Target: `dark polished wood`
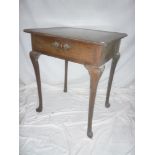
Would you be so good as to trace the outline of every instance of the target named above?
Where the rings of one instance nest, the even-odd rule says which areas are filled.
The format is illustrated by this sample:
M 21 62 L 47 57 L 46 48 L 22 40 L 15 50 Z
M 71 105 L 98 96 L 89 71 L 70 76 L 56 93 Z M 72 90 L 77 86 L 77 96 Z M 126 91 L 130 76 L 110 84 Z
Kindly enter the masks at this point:
M 68 62 L 69 61 L 65 60 L 65 72 L 64 85 L 64 92 L 67 92 L 67 82 L 68 78 L 67 80 L 68 76 Z
M 117 63 L 120 57 L 120 53 L 115 53 L 117 54 L 113 57 L 111 67 L 109 79 L 108 84 L 107 92 L 106 96 L 106 100 L 105 105 L 107 108 L 110 107 L 109 99 L 111 88 L 112 83 L 115 70 Z
M 104 69 L 104 65 L 108 60 L 112 59 L 112 63 L 109 80 L 106 98 L 105 106 L 108 107 L 110 106 L 109 101 L 110 92 L 115 69 L 120 56 L 119 51 L 120 40 L 128 35 L 124 33 L 110 32 L 105 31 L 93 30 L 77 28 L 61 27 L 55 28 L 49 28 L 29 29 L 25 29 L 24 31 L 31 34 L 32 48 L 32 52 L 30 52 L 30 57 L 33 64 L 37 82 L 38 90 L 39 102 L 39 106 L 37 109 L 38 112 L 42 111 L 42 98 L 41 87 L 39 67 L 38 60 L 40 54 L 44 54 L 50 56 L 65 60 L 65 67 L 64 88 L 64 92 L 67 92 L 67 87 L 68 61 L 77 62 L 75 63 L 84 64 L 89 73 L 90 77 L 90 94 L 89 101 L 88 120 L 88 124 L 87 133 L 88 137 L 93 138 L 92 126 L 92 122 L 95 100 L 98 83 Z
M 100 62 L 99 62 L 101 55 L 101 51 L 98 49 L 101 48 L 101 47 L 95 44 L 85 43 L 78 41 L 67 39 L 62 38 L 45 36 L 41 36 L 37 34 L 32 34 L 32 47 L 34 51 L 38 51 L 41 53 L 58 58 L 63 59 L 65 59 L 69 61 L 76 62 L 82 64 L 94 64 L 99 65 Z M 68 49 L 63 49 L 64 44 L 65 45 L 69 45 L 71 47 Z
M 37 84 L 38 91 L 39 101 L 39 105 L 37 109 L 36 110 L 37 112 L 41 112 L 42 110 L 42 95 L 41 86 L 40 71 L 38 61 L 38 59 L 41 54 L 37 52 L 33 51 L 31 51 L 30 54 L 31 61 L 33 65 L 35 73 Z
M 87 136 L 91 138 L 93 137 L 92 126 L 92 121 L 94 108 L 96 93 L 99 80 L 103 72 L 104 68 L 104 66 L 98 67 L 97 67 L 86 65 L 85 66 L 89 73 L 90 77 L 90 88 L 89 103 L 88 119 L 88 121 Z
M 93 30 L 81 28 L 62 27 L 54 27 L 52 28 L 41 28 L 29 29 L 25 29 L 24 32 L 42 35 L 43 36 L 57 37 L 67 39 L 69 39 L 86 43 L 94 43 L 100 45 L 106 44 L 111 42 L 112 41 L 120 39 L 127 36 L 128 35 L 124 33 L 112 32 L 96 30 Z

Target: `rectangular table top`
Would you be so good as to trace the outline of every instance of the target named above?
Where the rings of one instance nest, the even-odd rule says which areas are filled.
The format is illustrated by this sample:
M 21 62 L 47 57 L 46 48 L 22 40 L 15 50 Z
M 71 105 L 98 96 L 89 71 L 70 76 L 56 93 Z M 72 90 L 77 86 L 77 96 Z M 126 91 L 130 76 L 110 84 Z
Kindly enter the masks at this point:
M 80 41 L 93 43 L 98 44 L 106 44 L 112 41 L 117 40 L 118 40 L 127 36 L 128 35 L 124 33 L 112 32 L 97 30 L 93 30 L 80 28 L 62 27 L 55 27 L 51 28 L 39 28 L 29 29 L 25 29 L 24 32 L 36 34 L 38 34 L 46 36 L 52 36 L 57 37 L 66 38 L 74 40 L 78 40 Z

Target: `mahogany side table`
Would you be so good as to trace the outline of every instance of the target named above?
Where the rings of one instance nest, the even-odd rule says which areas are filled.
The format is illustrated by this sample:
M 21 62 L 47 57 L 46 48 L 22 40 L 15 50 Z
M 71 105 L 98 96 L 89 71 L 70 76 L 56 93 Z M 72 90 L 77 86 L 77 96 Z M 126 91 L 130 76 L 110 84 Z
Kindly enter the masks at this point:
M 34 68 L 37 83 L 39 100 L 39 105 L 36 111 L 41 113 L 42 109 L 42 99 L 41 84 L 39 67 L 38 60 L 39 56 L 42 54 L 58 58 L 65 60 L 65 69 L 64 88 L 64 92 L 67 92 L 67 80 L 68 64 L 68 60 L 76 63 L 83 64 L 88 71 L 90 76 L 90 92 L 89 100 L 88 119 L 87 137 L 91 138 L 93 137 L 92 126 L 92 122 L 94 107 L 97 88 L 99 80 L 102 74 L 104 69 L 104 65 L 108 60 L 112 59 L 110 74 L 109 78 L 107 91 L 105 105 L 107 108 L 110 107 L 109 98 L 115 69 L 118 61 L 120 57 L 119 50 L 120 43 L 121 39 L 127 36 L 127 34 L 123 33 L 111 32 L 95 30 L 85 29 L 80 28 L 60 27 L 53 28 L 45 28 L 29 29 L 25 29 L 24 32 L 31 33 L 32 49 L 30 53 L 30 57 Z

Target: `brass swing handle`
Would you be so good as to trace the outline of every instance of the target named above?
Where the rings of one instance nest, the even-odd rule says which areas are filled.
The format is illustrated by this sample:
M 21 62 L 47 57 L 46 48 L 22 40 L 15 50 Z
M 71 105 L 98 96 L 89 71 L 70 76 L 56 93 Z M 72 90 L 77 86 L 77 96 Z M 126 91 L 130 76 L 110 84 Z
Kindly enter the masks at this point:
M 54 42 L 50 45 L 55 48 L 64 50 L 68 50 L 72 47 L 70 45 L 66 43 L 64 44 L 60 43 L 55 41 L 56 42 Z

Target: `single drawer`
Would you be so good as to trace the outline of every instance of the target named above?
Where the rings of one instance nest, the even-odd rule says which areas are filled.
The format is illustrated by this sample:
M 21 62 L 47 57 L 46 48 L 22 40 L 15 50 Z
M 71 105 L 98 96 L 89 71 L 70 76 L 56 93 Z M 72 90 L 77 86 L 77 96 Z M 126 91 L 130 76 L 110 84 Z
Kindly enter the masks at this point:
M 77 40 L 73 40 L 64 38 L 55 37 L 47 36 L 43 36 L 36 34 L 32 34 L 32 47 L 34 51 L 37 51 L 47 55 L 56 57 L 62 59 L 64 59 L 75 62 L 85 64 L 97 65 L 99 63 L 100 55 L 101 57 L 100 45 L 94 44 L 84 43 Z

